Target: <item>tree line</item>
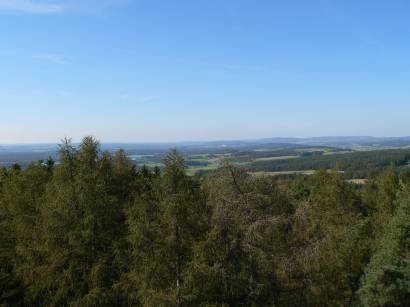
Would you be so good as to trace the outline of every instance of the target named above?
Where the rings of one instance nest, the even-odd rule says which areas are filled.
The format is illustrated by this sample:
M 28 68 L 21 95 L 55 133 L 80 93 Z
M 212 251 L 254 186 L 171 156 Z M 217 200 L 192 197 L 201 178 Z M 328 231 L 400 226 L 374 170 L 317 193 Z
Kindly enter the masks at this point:
M 271 161 L 256 161 L 250 164 L 250 168 L 254 171 L 272 171 L 270 172 L 285 171 L 310 170 L 339 168 L 344 171 L 350 178 L 364 178 L 369 175 L 369 171 L 379 171 L 387 168 L 393 163 L 394 167 L 401 168 L 407 166 L 410 160 L 410 149 L 384 149 L 382 150 L 356 151 L 345 153 L 323 154 L 323 152 L 314 152 L 309 155 L 306 152 L 296 159 L 283 159 Z
M 185 161 L 176 151 L 169 152 L 164 160 L 164 168 L 152 170 L 143 167 L 137 168 L 122 149 L 113 154 L 101 151 L 99 143 L 91 137 L 85 137 L 79 147 L 74 147 L 67 139 L 60 145 L 58 165 L 52 160 L 35 162 L 23 170 L 18 167 L 0 169 L 0 306 L 410 306 L 410 176 L 399 177 L 392 167 L 379 176 L 371 176 L 364 187 L 356 187 L 344 181 L 338 172 L 319 171 L 313 176 L 301 176 L 285 182 L 250 175 L 243 169 L 227 164 L 204 178 L 187 176 Z

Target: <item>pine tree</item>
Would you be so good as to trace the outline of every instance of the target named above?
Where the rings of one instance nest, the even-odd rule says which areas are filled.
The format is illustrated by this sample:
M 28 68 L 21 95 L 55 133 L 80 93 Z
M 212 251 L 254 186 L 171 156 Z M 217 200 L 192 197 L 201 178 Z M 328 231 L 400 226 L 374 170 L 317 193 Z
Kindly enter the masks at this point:
M 410 301 L 410 190 L 401 193 L 395 204 L 397 208 L 393 216 L 384 229 L 380 243 L 370 262 L 366 268 L 365 274 L 362 281 L 362 285 L 359 291 L 361 302 L 364 306 L 407 306 Z
M 7 182 L 4 186 L 3 201 L 8 217 L 8 223 L 11 230 L 9 240 L 12 239 L 14 246 L 14 272 L 19 279 L 26 288 L 25 297 L 26 302 L 34 302 L 36 301 L 40 291 L 35 282 L 38 278 L 40 273 L 43 259 L 43 252 L 41 248 L 43 241 L 43 234 L 41 210 L 44 201 L 46 186 L 49 180 L 51 174 L 42 164 L 34 163 L 25 170 L 14 169 L 10 170 Z
M 24 294 L 24 290 L 22 282 L 16 275 L 16 256 L 15 251 L 16 241 L 13 224 L 13 218 L 9 209 L 9 205 L 5 197 L 5 190 L 12 180 L 15 180 L 11 177 L 18 175 L 13 171 L 8 171 L 2 167 L 0 170 L 0 306 L 9 306 L 13 305 L 18 306 L 22 305 Z
M 129 240 L 133 250 L 133 268 L 129 275 L 131 280 L 135 281 L 138 297 L 142 305 L 150 306 L 155 305 L 169 305 L 182 306 L 187 299 L 184 284 L 184 271 L 192 256 L 192 247 L 195 241 L 201 235 L 203 202 L 199 188 L 186 174 L 184 160 L 176 151 L 171 151 L 164 160 L 165 168 L 160 178 L 152 182 L 151 188 L 146 189 L 136 200 L 134 205 L 128 212 L 128 221 L 130 232 Z
M 293 252 L 289 256 L 286 267 L 287 277 L 286 287 L 289 291 L 288 300 L 284 301 L 283 305 L 314 306 L 342 306 L 352 304 L 355 299 L 355 292 L 358 286 L 363 264 L 366 260 L 369 250 L 366 240 L 367 230 L 367 224 L 360 218 L 362 211 L 359 200 L 349 184 L 344 181 L 340 174 L 321 171 L 309 178 L 305 184 L 307 190 L 304 197 L 298 199 L 289 237 Z
M 113 164 L 110 155 L 100 153 L 98 143 L 92 137 L 85 137 L 78 150 L 68 142 L 64 143 L 60 150 L 60 164 L 57 168 L 47 192 L 47 205 L 44 210 L 46 234 L 47 266 L 44 281 L 44 287 L 53 295 L 47 299 L 47 304 L 52 306 L 61 305 L 79 305 L 83 306 L 112 305 L 112 285 L 119 277 L 119 272 L 115 264 L 115 244 L 125 233 L 120 223 L 123 223 L 121 198 L 126 197 L 119 192 L 112 181 L 115 177 L 113 173 Z
M 244 305 L 262 305 L 269 306 L 274 304 L 280 290 L 277 281 L 277 269 L 276 260 L 283 256 L 285 242 L 284 233 L 291 208 L 279 191 L 269 181 L 254 179 L 243 170 L 234 167 L 228 164 L 224 168 L 213 175 L 207 180 L 208 204 L 211 214 L 209 222 L 210 230 L 205 240 L 196 245 L 194 261 L 192 261 L 189 275 L 192 295 L 195 303 L 202 304 L 235 306 Z

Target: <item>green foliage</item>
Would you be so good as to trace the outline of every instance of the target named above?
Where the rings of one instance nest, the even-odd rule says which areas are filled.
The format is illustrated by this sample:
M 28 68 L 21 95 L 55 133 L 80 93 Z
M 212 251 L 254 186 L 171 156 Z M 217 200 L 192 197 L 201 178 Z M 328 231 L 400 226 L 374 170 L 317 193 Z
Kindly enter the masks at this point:
M 30 298 L 35 292 L 33 285 L 38 276 L 38 269 L 43 259 L 43 253 L 41 249 L 43 236 L 42 219 L 40 212 L 40 207 L 44 201 L 45 189 L 50 176 L 46 168 L 40 164 L 31 164 L 23 173 L 20 169 L 13 168 L 8 171 L 4 178 L 2 189 L 3 192 L 1 201 L 2 209 L 4 232 L 2 232 L 5 237 L 3 243 L 9 248 L 8 253 L 13 256 L 12 261 L 9 265 L 9 271 L 12 267 L 12 272 L 15 277 L 11 276 L 11 280 L 19 279 L 20 283 L 28 288 L 25 293 L 26 298 Z
M 137 168 L 122 150 L 115 153 L 101 152 L 98 141 L 86 136 L 78 147 L 66 140 L 62 142 L 58 165 L 51 159 L 31 164 L 23 169 L 17 166 L 0 170 L 0 306 L 406 306 L 410 299 L 410 195 L 408 175 L 403 172 L 399 179 L 393 167 L 386 169 L 382 175 L 370 175 L 367 185 L 355 187 L 345 181 L 339 172 L 320 171 L 311 176 L 301 176 L 285 181 L 253 176 L 243 169 L 228 164 L 204 178 L 187 176 L 186 161 L 175 151 L 171 151 L 163 161 L 164 169 Z
M 110 305 L 113 298 L 111 292 L 114 282 L 119 279 L 120 268 L 116 262 L 116 247 L 121 244 L 126 230 L 124 223 L 123 205 L 121 201 L 125 201 L 125 187 L 115 184 L 127 178 L 132 178 L 133 169 L 119 153 L 113 159 L 109 154 L 99 152 L 99 145 L 94 139 L 87 137 L 83 141 L 78 149 L 73 148 L 69 142 L 65 142 L 60 150 L 61 158 L 61 164 L 55 169 L 51 180 L 47 187 L 45 204 L 41 209 L 44 231 L 44 263 L 41 269 L 41 275 L 37 285 L 40 289 L 42 294 L 41 301 L 50 306 L 69 305 L 80 306 Z M 48 293 L 53 293 L 52 297 L 48 297 Z
M 406 306 L 410 301 L 410 191 L 408 191 L 401 193 L 397 202 L 397 208 L 393 216 L 384 229 L 380 243 L 370 262 L 366 268 L 359 293 L 363 306 Z
M 285 265 L 287 276 L 286 285 L 294 295 L 289 297 L 283 304 L 287 305 L 310 306 L 345 306 L 353 303 L 355 294 L 368 251 L 366 239 L 367 229 L 366 222 L 361 219 L 361 213 L 360 203 L 351 186 L 345 182 L 338 173 L 320 172 L 302 183 L 302 188 L 293 187 L 298 204 L 293 218 L 292 229 L 290 235 L 292 253 Z
M 0 306 L 21 305 L 24 293 L 20 279 L 16 276 L 16 241 L 13 229 L 12 216 L 10 212 L 8 203 L 4 199 L 5 189 L 10 183 L 11 172 L 1 168 L 0 173 L 0 252 Z
M 276 260 L 284 256 L 284 250 L 280 248 L 285 246 L 285 232 L 291 207 L 278 189 L 266 180 L 253 178 L 241 169 L 237 169 L 228 165 L 208 179 L 207 185 L 208 195 L 208 205 L 212 211 L 209 232 L 205 240 L 199 243 L 195 250 L 195 256 L 188 273 L 191 297 L 195 305 L 203 304 L 227 306 L 250 305 L 273 305 L 275 296 L 279 290 L 276 273 Z
M 133 291 L 143 305 L 149 306 L 158 305 L 181 305 L 187 300 L 183 293 L 184 283 L 183 273 L 192 256 L 192 250 L 194 242 L 203 235 L 203 217 L 204 209 L 200 188 L 186 175 L 184 160 L 175 150 L 168 154 L 164 160 L 165 167 L 161 177 L 153 180 L 148 177 L 147 185 L 128 212 L 128 223 L 130 232 L 129 239 L 132 249 L 133 266 L 127 277 L 139 287 Z
M 357 178 L 366 177 L 371 169 L 383 170 L 389 167 L 392 163 L 396 166 L 405 166 L 410 160 L 410 151 L 407 149 L 393 149 L 389 150 L 367 151 L 360 151 L 348 153 L 325 155 L 316 155 L 294 159 L 290 159 L 270 161 L 258 161 L 251 163 L 250 168 L 254 171 L 289 171 L 327 169 L 332 169 L 336 167 L 350 174 L 351 177 Z

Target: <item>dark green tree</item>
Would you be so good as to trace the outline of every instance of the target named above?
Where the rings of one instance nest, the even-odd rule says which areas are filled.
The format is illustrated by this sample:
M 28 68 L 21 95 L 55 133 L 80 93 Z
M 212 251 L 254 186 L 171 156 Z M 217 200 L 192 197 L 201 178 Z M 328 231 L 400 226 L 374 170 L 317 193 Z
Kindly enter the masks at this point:
M 363 266 L 368 256 L 369 249 L 366 241 L 367 225 L 361 218 L 360 202 L 351 186 L 345 182 L 339 173 L 332 173 L 321 171 L 307 179 L 303 184 L 307 190 L 298 197 L 296 208 L 289 237 L 292 247 L 285 268 L 288 277 L 284 280 L 290 294 L 282 304 L 287 306 L 291 305 L 304 306 L 349 306 L 355 301 L 355 292 L 358 286 Z
M 14 168 L 8 171 L 7 179 L 3 186 L 2 208 L 1 213 L 8 217 L 5 222 L 8 226 L 8 230 L 4 233 L 7 237 L 4 242 L 13 245 L 13 252 L 14 273 L 26 288 L 24 300 L 28 303 L 36 301 L 39 293 L 39 289 L 36 285 L 36 281 L 40 275 L 44 254 L 42 249 L 44 233 L 42 226 L 41 206 L 44 204 L 46 187 L 51 175 L 42 164 L 35 163 L 31 165 L 24 171 Z
M 60 164 L 56 167 L 52 181 L 47 189 L 47 203 L 43 211 L 46 234 L 46 268 L 42 282 L 48 293 L 52 293 L 51 297 L 46 297 L 45 304 L 52 306 L 63 305 L 88 306 L 103 305 L 108 306 L 113 304 L 112 286 L 119 277 L 119 269 L 116 264 L 116 244 L 125 234 L 122 212 L 123 206 L 121 200 L 125 199 L 124 191 L 119 190 L 115 183 L 120 180 L 120 176 L 115 176 L 113 158 L 107 153 L 101 154 L 98 143 L 92 137 L 85 137 L 77 150 L 69 142 L 65 142 L 60 148 Z
M 238 306 L 243 305 L 274 305 L 280 291 L 278 280 L 279 269 L 278 260 L 286 254 L 286 243 L 285 235 L 291 207 L 278 189 L 267 180 L 254 178 L 247 174 L 244 170 L 236 168 L 229 164 L 208 178 L 206 187 L 208 194 L 208 206 L 211 211 L 209 223 L 210 229 L 206 238 L 197 245 L 189 273 L 189 283 L 191 287 L 191 294 L 196 305 Z
M 192 250 L 195 241 L 203 235 L 203 223 L 204 203 L 199 186 L 186 175 L 184 159 L 174 150 L 169 153 L 164 160 L 165 168 L 160 178 L 154 173 L 152 182 L 146 187 L 141 195 L 135 201 L 134 206 L 128 210 L 128 222 L 130 233 L 129 239 L 132 247 L 133 265 L 129 277 L 134 280 L 138 298 L 141 304 L 147 306 L 157 305 L 162 306 L 174 305 L 181 306 L 188 300 L 184 291 L 184 272 L 189 262 L 192 258 Z
M 379 245 L 370 262 L 366 268 L 365 273 L 359 293 L 363 306 L 408 306 L 410 299 L 410 190 L 400 193 L 399 197 L 395 204 L 397 208 L 393 216 L 384 229 Z

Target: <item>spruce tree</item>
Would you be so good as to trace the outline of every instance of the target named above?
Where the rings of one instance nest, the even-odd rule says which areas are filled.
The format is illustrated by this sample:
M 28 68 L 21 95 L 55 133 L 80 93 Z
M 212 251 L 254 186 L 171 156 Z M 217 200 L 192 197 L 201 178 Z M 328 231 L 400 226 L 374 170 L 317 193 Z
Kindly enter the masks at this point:
M 77 150 L 68 142 L 64 143 L 60 150 L 60 165 L 57 166 L 47 192 L 47 205 L 44 209 L 46 236 L 47 260 L 47 268 L 44 280 L 44 287 L 52 294 L 47 301 L 50 306 L 65 305 L 91 306 L 98 305 L 109 305 L 113 304 L 112 286 L 119 277 L 119 271 L 115 264 L 115 244 L 124 234 L 122 226 L 122 205 L 120 199 L 125 196 L 117 190 L 112 180 L 114 178 L 112 160 L 109 154 L 100 154 L 99 143 L 90 137 L 85 137 Z
M 398 199 L 395 204 L 397 208 L 391 219 L 385 227 L 378 247 L 366 269 L 359 292 L 360 298 L 363 306 L 407 306 L 410 301 L 410 191 L 406 190 L 400 194 Z
M 165 167 L 162 175 L 152 182 L 152 188 L 147 188 L 135 201 L 134 205 L 128 212 L 128 221 L 130 232 L 129 239 L 133 249 L 133 268 L 129 275 L 131 279 L 135 281 L 135 285 L 140 303 L 145 306 L 162 305 L 169 305 L 182 306 L 188 299 L 184 282 L 184 272 L 192 256 L 192 250 L 195 240 L 203 234 L 202 227 L 203 202 L 199 188 L 186 174 L 184 159 L 174 150 L 167 155 L 164 160 Z
M 237 306 L 242 305 L 262 305 L 269 306 L 274 305 L 280 291 L 277 278 L 278 268 L 276 261 L 283 256 L 286 250 L 284 233 L 291 208 L 276 187 L 266 180 L 253 178 L 244 171 L 228 164 L 222 169 L 209 177 L 207 181 L 208 203 L 211 214 L 209 222 L 210 228 L 207 237 L 196 245 L 195 256 L 190 266 L 189 274 L 192 296 L 196 304 Z

